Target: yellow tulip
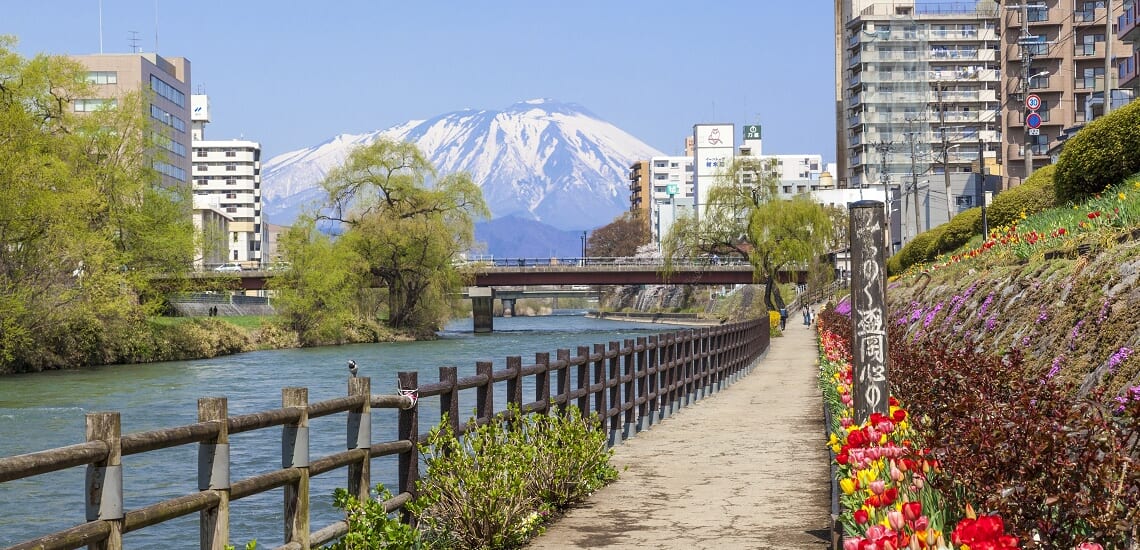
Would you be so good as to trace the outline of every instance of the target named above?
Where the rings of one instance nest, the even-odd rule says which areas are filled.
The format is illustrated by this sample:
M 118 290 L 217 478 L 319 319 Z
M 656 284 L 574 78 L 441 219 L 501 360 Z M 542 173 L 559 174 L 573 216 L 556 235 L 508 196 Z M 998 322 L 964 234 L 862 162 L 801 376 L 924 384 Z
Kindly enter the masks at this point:
M 844 494 L 848 495 L 852 494 L 855 490 L 855 481 L 850 478 L 845 478 L 840 480 L 839 481 L 839 485 Z
M 1125 193 L 1121 192 L 1119 192 L 1118 195 L 1119 200 L 1125 200 L 1127 196 Z

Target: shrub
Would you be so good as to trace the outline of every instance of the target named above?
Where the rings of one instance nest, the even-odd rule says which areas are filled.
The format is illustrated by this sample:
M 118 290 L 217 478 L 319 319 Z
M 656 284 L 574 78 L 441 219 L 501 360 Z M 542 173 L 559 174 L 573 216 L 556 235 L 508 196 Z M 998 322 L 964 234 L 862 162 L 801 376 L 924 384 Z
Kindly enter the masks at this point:
M 471 549 L 518 547 L 542 530 L 541 525 L 548 513 L 584 497 L 618 475 L 608 462 L 612 452 L 606 448 L 606 436 L 596 415 L 583 419 L 575 407 L 568 408 L 565 414 L 523 414 L 513 405 L 505 414 L 482 426 L 470 420 L 462 439 L 457 438 L 446 421 L 432 429 L 422 450 L 427 466 L 426 477 L 417 484 L 421 496 L 407 507 L 419 519 L 425 543 L 448 548 Z
M 341 488 L 336 489 L 334 493 L 334 505 L 345 512 L 349 531 L 341 539 L 326 547 L 332 550 L 363 550 L 377 548 L 389 548 L 395 550 L 413 550 L 424 547 L 421 540 L 419 531 L 410 525 L 403 523 L 393 514 L 385 510 L 385 502 L 393 497 L 382 484 L 377 484 L 374 490 L 375 497 L 362 502 L 357 499 L 346 490 Z
M 941 231 L 933 247 L 935 256 L 952 252 L 968 242 L 974 236 L 981 233 L 981 210 L 979 206 L 962 212 L 955 216 L 947 223 L 940 226 Z
M 1100 192 L 1124 180 L 1127 176 L 1140 171 L 1140 103 L 1133 102 L 1120 109 L 1091 122 L 1066 142 L 1057 164 L 1055 179 L 1056 198 L 1062 203 L 1080 200 Z
M 989 227 L 998 227 L 1012 224 L 1020 219 L 1023 212 L 1028 216 L 1053 208 L 1058 204 L 1054 191 L 1054 181 L 1057 165 L 1049 165 L 1038 170 L 1024 183 L 997 195 L 987 210 L 987 219 Z

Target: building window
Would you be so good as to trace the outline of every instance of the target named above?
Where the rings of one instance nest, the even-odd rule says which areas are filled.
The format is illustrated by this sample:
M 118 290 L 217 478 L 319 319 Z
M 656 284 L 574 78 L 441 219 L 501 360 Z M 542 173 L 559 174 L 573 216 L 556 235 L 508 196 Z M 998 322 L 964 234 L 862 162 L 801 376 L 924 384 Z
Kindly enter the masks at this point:
M 236 153 L 235 151 L 231 149 L 227 149 L 226 151 L 225 149 L 225 156 L 228 157 L 236 157 Z
M 208 183 L 208 179 L 197 179 L 196 181 L 198 185 L 207 185 Z
M 200 171 L 205 171 L 208 169 L 207 165 L 203 164 L 195 164 L 195 170 Z
M 74 112 L 93 112 L 105 106 L 108 108 L 113 108 L 118 105 L 116 99 L 79 99 L 74 101 Z
M 208 155 L 207 151 L 203 149 L 200 149 L 196 150 L 196 156 L 199 157 L 207 157 Z
M 958 211 L 962 211 L 973 207 L 974 195 L 957 195 L 954 197 Z
M 1049 8 L 1046 6 L 1029 6 L 1026 11 L 1029 22 L 1039 22 L 1048 21 L 1049 17 Z
M 89 71 L 86 76 L 86 80 L 88 83 L 100 85 L 117 84 L 117 72 L 113 71 Z
M 161 96 L 169 100 L 180 107 L 185 107 L 185 94 L 178 90 L 155 75 L 150 75 L 150 79 L 151 89 Z
M 227 184 L 225 185 L 236 185 L 236 179 L 226 179 L 225 183 Z
M 225 165 L 225 170 L 228 171 L 236 171 L 236 165 L 232 163 L 229 163 Z
M 235 193 L 226 193 L 226 198 L 229 199 L 235 199 L 237 198 L 237 194 Z

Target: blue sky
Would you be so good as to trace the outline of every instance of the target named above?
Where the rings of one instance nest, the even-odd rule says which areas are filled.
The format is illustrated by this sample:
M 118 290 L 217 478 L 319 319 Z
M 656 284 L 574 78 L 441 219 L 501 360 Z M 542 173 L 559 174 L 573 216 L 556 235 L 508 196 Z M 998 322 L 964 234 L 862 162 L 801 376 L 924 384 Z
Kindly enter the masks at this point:
M 312 146 L 340 133 L 362 133 L 465 108 L 500 109 L 524 99 L 544 97 L 580 104 L 668 155 L 682 153 L 683 139 L 697 122 L 762 123 L 765 154 L 817 153 L 834 162 L 833 8 L 831 0 L 674 2 L 621 0 L 440 2 L 207 0 L 176 2 L 168 0 L 102 0 L 104 53 L 127 52 L 132 29 L 143 52 L 155 51 L 156 10 L 159 55 L 188 57 L 192 64 L 192 89 L 210 94 L 212 123 L 207 128 L 208 139 L 244 138 L 262 142 L 264 159 L 292 150 Z M 4 1 L 0 33 L 16 35 L 21 55 L 99 53 L 99 0 Z

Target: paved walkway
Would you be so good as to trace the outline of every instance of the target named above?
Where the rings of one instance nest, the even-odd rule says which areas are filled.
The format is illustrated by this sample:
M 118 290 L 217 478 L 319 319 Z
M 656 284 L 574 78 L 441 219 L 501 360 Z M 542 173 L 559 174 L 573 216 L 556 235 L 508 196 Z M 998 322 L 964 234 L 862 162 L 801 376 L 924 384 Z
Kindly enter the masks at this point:
M 769 352 L 750 375 L 723 391 L 698 402 L 615 448 L 613 461 L 620 473 L 619 479 L 567 513 L 528 547 L 532 549 L 775 549 L 826 548 L 830 541 L 829 467 L 825 447 L 821 397 L 817 385 L 815 330 L 800 325 L 798 315 L 791 315 L 784 337 L 774 338 Z

